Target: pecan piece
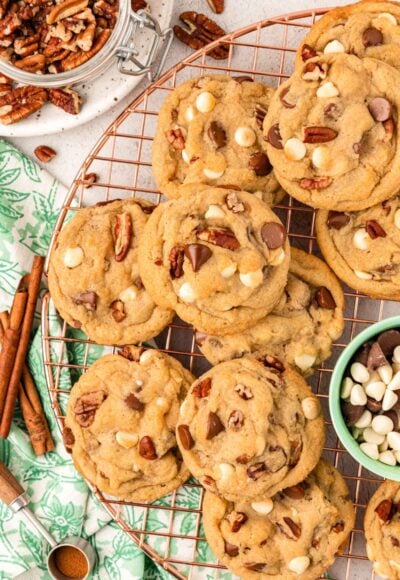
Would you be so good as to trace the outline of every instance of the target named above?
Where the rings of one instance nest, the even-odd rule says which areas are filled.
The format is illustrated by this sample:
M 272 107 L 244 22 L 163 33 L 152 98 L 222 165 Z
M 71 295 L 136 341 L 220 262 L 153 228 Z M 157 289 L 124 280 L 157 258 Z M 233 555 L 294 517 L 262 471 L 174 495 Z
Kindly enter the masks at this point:
M 248 477 L 254 480 L 257 480 L 262 475 L 265 470 L 266 472 L 266 467 L 264 463 L 263 462 L 259 462 L 250 466 L 246 471 Z
M 134 393 L 130 393 L 129 395 L 125 397 L 124 401 L 128 408 L 138 411 L 143 411 L 145 407 L 145 404 L 141 401 L 138 398 Z M 120 353 L 118 354 L 121 354 L 121 350 Z
M 56 156 L 56 151 L 53 149 L 45 145 L 41 145 L 41 146 L 36 147 L 34 151 L 35 156 L 43 163 L 47 163 L 48 162 Z
M 73 16 L 78 13 L 81 12 L 88 6 L 89 0 L 65 0 L 60 3 L 55 5 L 46 16 L 46 21 L 48 25 L 50 25 L 63 19 Z
M 177 128 L 178 129 L 171 129 L 167 131 L 166 131 L 165 135 L 168 141 L 175 150 L 183 150 L 185 146 L 185 139 L 181 129 Z
M 124 310 L 124 303 L 120 300 L 116 300 L 112 302 L 110 306 L 112 315 L 115 321 L 118 323 L 125 319 L 126 318 L 126 314 Z
M 174 246 L 170 251 L 169 257 L 170 267 L 170 275 L 172 279 L 176 279 L 180 278 L 183 274 L 183 266 L 185 253 L 184 248 L 179 246 Z
M 0 40 L 11 35 L 20 27 L 21 23 L 19 16 L 15 13 L 9 12 L 5 17 L 1 19 L 0 24 Z
M 95 311 L 97 307 L 97 294 L 93 291 L 84 291 L 80 292 L 73 297 L 73 302 L 77 305 L 82 305 L 89 311 Z
M 333 180 L 331 177 L 323 177 L 319 178 L 314 179 L 310 178 L 305 178 L 300 181 L 300 187 L 304 189 L 311 190 L 321 190 L 326 188 L 330 186 Z
M 153 440 L 149 436 L 145 436 L 140 439 L 139 444 L 139 454 L 145 459 L 149 460 L 153 460 L 157 459 L 157 455 L 155 446 Z
M 96 29 L 96 24 L 92 23 L 87 26 L 82 32 L 80 32 L 76 39 L 76 46 L 85 52 L 89 51 L 93 45 Z
M 250 388 L 251 387 L 248 387 L 243 384 L 240 383 L 235 386 L 235 392 L 237 392 L 240 397 L 245 400 L 248 400 L 253 398 L 253 394 Z
M 345 527 L 345 525 L 343 521 L 341 520 L 338 522 L 333 526 L 332 527 L 332 531 L 336 533 L 340 533 L 340 532 L 344 531 Z
M 307 44 L 303 44 L 301 52 L 301 56 L 303 61 L 306 61 L 318 55 L 314 48 Z
M 391 500 L 387 499 L 385 499 L 376 507 L 374 511 L 378 516 L 384 523 L 390 520 L 391 513 L 393 504 Z
M 46 63 L 46 59 L 44 55 L 40 54 L 33 54 L 15 62 L 14 65 L 18 68 L 31 73 L 43 72 L 45 68 Z
M 257 359 L 260 362 L 266 367 L 271 368 L 275 370 L 279 373 L 283 373 L 285 369 L 285 368 L 281 361 L 275 357 L 267 354 Z
M 14 51 L 17 55 L 24 57 L 34 54 L 38 50 L 39 46 L 39 35 L 33 35 L 26 38 L 19 38 L 15 40 L 13 45 Z
M 129 250 L 132 234 L 132 224 L 130 214 L 126 212 L 121 213 L 123 214 L 116 214 L 113 229 L 114 244 L 115 258 L 118 263 L 124 260 Z
M 280 531 L 286 536 L 290 539 L 295 540 L 299 539 L 301 535 L 301 527 L 297 524 L 289 517 L 283 517 L 283 523 L 278 523 L 276 524 Z
M 68 453 L 71 453 L 72 449 L 72 445 L 73 446 L 75 442 L 75 438 L 72 431 L 69 427 L 64 427 L 62 434 L 64 445 Z
M 79 425 L 85 428 L 89 427 L 94 421 L 96 412 L 103 402 L 107 397 L 106 393 L 102 390 L 98 390 L 82 395 L 75 401 L 74 408 L 74 414 Z
M 373 240 L 377 239 L 379 237 L 386 237 L 386 233 L 385 231 L 376 220 L 367 220 L 366 224 L 365 225 L 366 230 L 370 238 Z
M 83 178 L 83 187 L 86 189 L 88 189 L 92 187 L 97 181 L 97 174 L 93 172 L 91 173 L 86 173 Z
M 305 491 L 301 484 L 298 484 L 284 489 L 283 491 L 284 495 L 285 495 L 290 498 L 296 500 L 304 498 L 305 494 Z
M 0 0 L 0 19 L 4 19 L 6 13 L 8 8 L 9 2 L 9 0 Z
M 147 6 L 147 2 L 144 0 L 131 0 L 131 4 L 132 10 L 136 11 L 145 9 Z
M 216 14 L 219 14 L 223 12 L 224 8 L 224 0 L 207 0 L 210 7 Z
M 230 210 L 234 213 L 240 213 L 245 211 L 245 207 L 243 203 L 239 198 L 235 192 L 229 192 L 225 198 L 225 202 L 229 210 Z
M 193 387 L 192 392 L 193 396 L 199 398 L 204 398 L 208 396 L 210 392 L 212 383 L 212 379 L 210 378 L 206 378 L 201 381 L 196 385 Z
M 240 529 L 246 522 L 248 520 L 248 516 L 243 512 L 238 512 L 234 511 L 230 513 L 231 525 L 231 530 L 233 533 L 237 533 Z
M 235 410 L 231 412 L 231 413 L 228 420 L 228 428 L 230 428 L 234 430 L 238 430 L 243 426 L 244 422 L 244 416 L 241 410 Z
M 331 141 L 337 137 L 338 133 L 337 131 L 328 127 L 313 126 L 311 127 L 306 127 L 304 130 L 304 143 L 323 143 Z
M 227 228 L 208 228 L 206 229 L 198 230 L 196 234 L 197 238 L 201 240 L 220 247 L 233 251 L 239 248 L 240 244 L 233 232 Z
M 254 112 L 254 115 L 258 126 L 262 129 L 264 120 L 266 115 L 266 111 L 258 104 L 256 104 Z
M 216 40 L 226 34 L 224 30 L 215 22 L 203 14 L 197 13 L 193 11 L 182 12 L 179 18 L 187 27 L 187 30 L 177 24 L 173 28 L 175 36 L 182 42 L 195 50 L 202 48 L 211 42 Z M 227 59 L 229 52 L 229 46 L 226 44 L 221 44 L 209 52 L 210 56 L 215 59 Z
M 80 96 L 75 90 L 68 88 L 63 89 L 61 88 L 54 89 L 49 89 L 48 94 L 49 102 L 58 107 L 62 109 L 69 114 L 74 115 L 78 114 L 80 110 L 80 106 L 82 102 L 82 98 Z
M 91 59 L 95 54 L 101 50 L 109 38 L 111 34 L 111 29 L 103 29 L 98 35 L 95 40 L 90 50 L 86 51 L 88 52 L 80 51 L 72 52 L 66 59 L 62 61 L 62 70 L 67 71 L 77 67 Z

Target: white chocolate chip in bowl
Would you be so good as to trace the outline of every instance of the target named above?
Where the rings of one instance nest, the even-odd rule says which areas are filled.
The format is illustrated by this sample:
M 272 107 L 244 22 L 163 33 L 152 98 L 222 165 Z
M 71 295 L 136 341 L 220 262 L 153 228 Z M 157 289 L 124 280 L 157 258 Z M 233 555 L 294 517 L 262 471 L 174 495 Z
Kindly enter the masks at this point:
M 115 438 L 118 444 L 123 447 L 127 449 L 129 449 L 137 445 L 139 438 L 138 434 L 131 433 L 122 431 L 118 431 L 115 435 Z
M 294 161 L 298 161 L 304 158 L 306 154 L 307 150 L 306 151 L 306 146 L 299 138 L 294 137 L 287 140 L 284 146 L 284 152 L 286 157 L 290 160 Z
M 318 88 L 316 92 L 316 96 L 319 98 L 332 98 L 338 96 L 339 96 L 339 91 L 337 87 L 330 81 L 327 81 Z
M 130 286 L 122 291 L 118 296 L 121 301 L 125 303 L 136 299 L 138 294 L 138 290 L 136 286 Z
M 307 397 L 302 400 L 301 404 L 305 417 L 309 420 L 313 420 L 317 418 L 320 414 L 320 406 L 317 399 L 314 397 Z
M 396 404 L 398 400 L 398 396 L 394 391 L 387 389 L 383 398 L 382 403 L 382 409 L 383 411 L 387 411 L 393 408 Z
M 259 501 L 253 502 L 251 504 L 252 509 L 256 512 L 261 515 L 267 515 L 272 511 L 274 506 L 273 504 L 273 500 L 269 498 L 268 498 L 263 501 Z
M 289 570 L 299 575 L 303 574 L 307 569 L 310 565 L 310 558 L 307 556 L 298 556 L 289 561 L 288 566 Z
M 370 377 L 370 375 L 368 369 L 362 363 L 358 362 L 354 362 L 351 366 L 350 368 L 350 372 L 353 379 L 355 381 L 359 383 L 363 383 L 368 381 Z
M 311 158 L 313 166 L 319 169 L 326 169 L 331 163 L 331 155 L 328 147 L 322 145 L 317 147 L 312 151 Z
M 368 249 L 370 245 L 370 238 L 365 228 L 359 228 L 355 233 L 352 240 L 354 247 L 360 250 L 364 251 Z
M 240 273 L 239 276 L 241 283 L 245 286 L 251 288 L 255 288 L 259 286 L 263 281 L 264 277 L 262 269 L 260 269 L 255 271 L 246 273 Z
M 389 450 L 380 453 L 379 456 L 379 460 L 384 463 L 388 465 L 395 466 L 396 464 L 396 458 L 393 452 Z
M 347 399 L 350 397 L 352 388 L 354 384 L 354 383 L 350 377 L 345 377 L 342 382 L 341 391 L 341 398 L 343 399 Z
M 192 286 L 188 283 L 186 282 L 182 284 L 182 285 L 179 289 L 178 294 L 179 296 L 184 302 L 191 303 L 195 302 L 196 298 L 197 298 L 196 293 Z
M 206 91 L 201 93 L 197 96 L 195 104 L 198 111 L 202 113 L 206 113 L 210 112 L 214 109 L 216 104 L 216 100 L 213 94 Z
M 84 255 L 83 251 L 79 246 L 74 248 L 69 248 L 65 251 L 63 261 L 65 266 L 72 269 L 80 265 L 83 261 Z
M 236 129 L 234 136 L 235 142 L 240 146 L 246 148 L 250 147 L 254 145 L 256 141 L 256 134 L 252 128 L 243 126 Z
M 377 445 L 375 444 L 365 442 L 360 444 L 360 448 L 363 452 L 365 454 L 369 457 L 376 460 L 379 458 L 379 451 Z
M 316 356 L 315 355 L 305 354 L 301 354 L 303 355 L 299 355 L 295 356 L 294 361 L 297 367 L 304 372 L 305 371 L 309 370 L 314 364 L 316 360 Z
M 372 414 L 367 408 L 362 414 L 358 421 L 355 423 L 355 427 L 359 429 L 364 429 L 370 426 L 371 424 L 372 418 Z
M 225 213 L 221 207 L 218 205 L 212 204 L 210 205 L 209 205 L 207 210 L 204 216 L 207 219 L 218 219 L 223 218 L 225 217 Z
M 345 52 L 345 48 L 343 44 L 340 41 L 336 40 L 332 40 L 325 45 L 324 50 L 324 54 L 337 53 L 343 53 Z

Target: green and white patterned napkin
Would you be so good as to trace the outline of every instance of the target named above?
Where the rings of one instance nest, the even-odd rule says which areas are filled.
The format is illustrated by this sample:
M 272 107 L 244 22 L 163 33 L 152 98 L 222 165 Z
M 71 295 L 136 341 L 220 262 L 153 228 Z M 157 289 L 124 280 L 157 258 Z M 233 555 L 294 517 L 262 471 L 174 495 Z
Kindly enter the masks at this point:
M 17 409 L 10 437 L 5 441 L 0 439 L 0 458 L 11 470 L 30 495 L 32 509 L 57 540 L 72 535 L 80 535 L 91 542 L 98 554 L 97 564 L 91 577 L 95 579 L 125 580 L 167 578 L 166 574 L 151 563 L 110 518 L 72 466 L 70 457 L 65 451 L 50 405 L 46 387 L 41 352 L 39 330 L 34 337 L 30 348 L 28 361 L 43 402 L 51 430 L 57 444 L 56 451 L 40 457 L 34 455 L 21 417 Z M 0 310 L 10 308 L 14 291 L 20 278 L 31 266 L 32 252 L 42 255 L 46 253 L 57 214 L 66 192 L 65 188 L 35 163 L 5 141 L 0 140 Z M 0 500 L 0 580 L 9 579 L 34 567 L 38 568 L 36 578 L 49 579 L 45 564 L 48 547 L 36 531 L 19 516 L 13 514 Z M 66 372 L 62 375 L 63 387 L 70 388 L 73 378 Z M 79 361 L 81 354 L 79 348 L 64 355 Z M 54 312 L 51 316 L 51 325 L 61 324 Z M 97 358 L 99 352 L 93 351 L 92 356 Z M 36 323 L 40 320 L 37 314 Z

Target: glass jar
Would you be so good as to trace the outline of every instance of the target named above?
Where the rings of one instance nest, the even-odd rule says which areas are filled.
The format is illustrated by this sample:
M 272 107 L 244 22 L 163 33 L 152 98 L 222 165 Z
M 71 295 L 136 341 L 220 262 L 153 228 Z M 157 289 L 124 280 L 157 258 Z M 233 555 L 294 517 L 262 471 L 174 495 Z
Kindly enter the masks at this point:
M 118 69 L 121 73 L 135 76 L 139 76 L 147 74 L 150 80 L 156 79 L 163 67 L 173 36 L 172 28 L 161 30 L 156 19 L 142 9 L 135 13 L 130 6 L 130 0 L 121 0 L 118 18 L 110 37 L 102 49 L 86 62 L 79 66 L 67 72 L 39 74 L 25 71 L 16 67 L 0 58 L 0 72 L 22 84 L 45 88 L 56 88 L 74 85 L 97 77 L 117 61 Z M 140 62 L 137 58 L 138 52 L 135 48 L 135 37 L 140 29 L 150 31 L 152 35 L 145 62 Z M 155 67 L 155 61 L 158 55 L 158 47 L 162 45 L 158 67 Z

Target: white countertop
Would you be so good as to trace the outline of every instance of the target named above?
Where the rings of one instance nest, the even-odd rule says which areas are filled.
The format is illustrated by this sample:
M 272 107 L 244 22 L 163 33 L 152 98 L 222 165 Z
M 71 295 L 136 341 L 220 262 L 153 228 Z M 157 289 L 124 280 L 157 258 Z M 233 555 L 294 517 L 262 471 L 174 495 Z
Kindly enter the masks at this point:
M 125 100 L 120 102 L 107 113 L 79 128 L 61 134 L 34 138 L 14 138 L 10 140 L 28 155 L 33 156 L 33 151 L 36 146 L 44 144 L 54 148 L 57 152 L 57 156 L 45 167 L 69 188 L 82 162 L 108 126 L 117 116 L 145 87 L 148 81 L 144 79 Z M 185 10 L 194 10 L 198 12 L 203 12 L 215 19 L 226 31 L 231 31 L 256 21 L 288 12 L 333 5 L 333 0 L 225 0 L 225 11 L 220 15 L 214 15 L 205 0 L 174 0 L 174 8 L 171 26 L 179 21 L 179 14 Z M 192 51 L 175 38 L 166 63 L 165 71 Z M 336 0 L 335 5 L 341 5 L 348 4 L 350 0 Z

